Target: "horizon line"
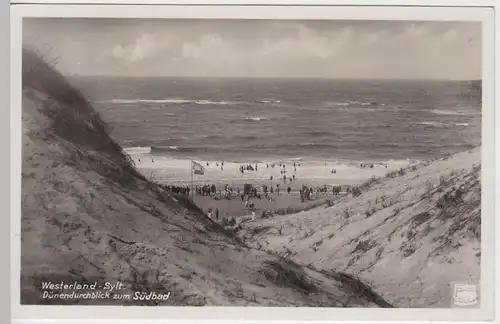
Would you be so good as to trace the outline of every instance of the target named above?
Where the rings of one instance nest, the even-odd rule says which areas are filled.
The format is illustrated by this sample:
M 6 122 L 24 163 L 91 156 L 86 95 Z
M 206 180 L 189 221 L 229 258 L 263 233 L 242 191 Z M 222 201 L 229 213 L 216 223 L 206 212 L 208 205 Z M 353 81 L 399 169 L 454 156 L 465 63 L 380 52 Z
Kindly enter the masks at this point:
M 154 78 L 161 79 L 159 78 L 168 79 L 211 79 L 215 80 L 230 79 L 234 80 L 237 79 L 250 79 L 257 80 L 255 79 L 294 80 L 324 80 L 347 81 L 426 81 L 469 82 L 482 82 L 482 78 L 447 79 L 433 78 L 374 78 L 376 77 L 368 78 L 345 78 L 323 77 L 318 77 L 306 76 L 302 77 L 278 76 L 171 76 L 149 75 L 90 75 L 72 74 L 65 76 L 71 78 L 126 78 L 133 79 L 148 78 L 152 79 Z

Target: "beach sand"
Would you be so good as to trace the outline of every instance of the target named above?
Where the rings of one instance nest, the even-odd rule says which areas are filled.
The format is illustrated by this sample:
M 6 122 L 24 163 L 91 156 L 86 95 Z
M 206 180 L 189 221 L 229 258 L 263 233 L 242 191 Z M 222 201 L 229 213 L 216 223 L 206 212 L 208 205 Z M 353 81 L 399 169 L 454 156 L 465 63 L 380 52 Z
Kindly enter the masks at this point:
M 239 170 L 240 166 L 248 163 L 225 162 L 222 171 L 220 161 L 196 161 L 203 166 L 205 171 L 203 175 L 194 175 L 191 180 L 191 161 L 187 159 L 176 159 L 160 156 L 153 156 L 149 154 L 135 154 L 127 152 L 130 156 L 139 170 L 148 178 L 160 183 L 174 185 L 190 185 L 191 181 L 195 184 L 201 185 L 206 184 L 218 184 L 223 185 L 228 184 L 233 186 L 242 185 L 248 183 L 258 186 L 263 184 L 276 186 L 279 182 L 281 188 L 285 186 L 280 169 L 279 162 L 273 161 L 258 164 L 258 169 L 254 171 L 245 171 L 243 175 Z M 374 168 L 361 168 L 359 162 L 341 162 L 301 161 L 299 166 L 297 163 L 294 171 L 293 161 L 284 162 L 286 166 L 286 174 L 287 178 L 295 176 L 296 180 L 292 181 L 292 189 L 304 184 L 314 187 L 326 185 L 355 185 L 373 176 L 383 176 L 389 172 L 403 168 L 418 162 L 409 160 L 402 160 L 373 163 Z M 286 188 L 291 183 L 287 179 Z M 271 167 L 271 163 L 275 163 L 275 168 Z M 337 171 L 332 174 L 332 170 Z M 254 163 L 250 165 L 255 167 Z
M 221 170 L 221 162 L 211 161 L 197 161 L 204 167 L 204 175 L 190 175 L 191 160 L 182 160 L 163 157 L 155 157 L 149 154 L 128 152 L 139 170 L 149 179 L 165 185 L 188 186 L 195 188 L 199 186 L 215 184 L 218 192 L 228 185 L 233 188 L 234 194 L 231 200 L 224 199 L 216 200 L 210 197 L 197 195 L 192 196 L 196 204 L 206 212 L 210 209 L 218 208 L 220 217 L 237 217 L 251 214 L 252 210 L 245 207 L 240 197 L 236 194 L 237 188 L 243 191 L 244 184 L 251 184 L 257 188 L 258 192 L 262 194 L 261 185 L 276 188 L 279 183 L 280 195 L 274 193 L 272 202 L 262 197 L 262 199 L 252 198 L 255 205 L 254 210 L 258 216 L 263 211 L 276 212 L 281 209 L 303 210 L 332 201 L 340 197 L 332 194 L 332 186 L 340 185 L 345 187 L 359 184 L 374 176 L 381 177 L 389 172 L 404 168 L 415 162 L 410 160 L 394 161 L 374 163 L 373 167 L 362 168 L 359 162 L 283 161 L 273 161 L 257 164 L 257 169 L 253 171 L 245 170 L 243 174 L 239 171 L 239 167 L 249 163 L 241 163 L 225 162 Z M 303 185 L 314 188 L 327 186 L 328 193 L 316 193 L 312 200 L 301 203 L 299 190 Z M 284 163 L 287 177 L 286 183 L 282 178 L 280 163 Z M 285 192 L 289 186 L 291 190 L 291 195 Z M 251 164 L 254 169 L 256 164 Z M 288 179 L 292 176 L 292 182 Z

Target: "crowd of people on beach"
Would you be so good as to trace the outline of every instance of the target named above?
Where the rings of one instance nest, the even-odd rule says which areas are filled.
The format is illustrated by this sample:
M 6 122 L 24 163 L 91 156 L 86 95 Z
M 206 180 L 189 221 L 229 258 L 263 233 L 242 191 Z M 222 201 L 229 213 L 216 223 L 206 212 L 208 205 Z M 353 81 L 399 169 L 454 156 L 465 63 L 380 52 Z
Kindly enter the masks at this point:
M 180 194 L 184 195 L 189 196 L 191 189 L 189 186 L 180 186 L 168 185 L 164 185 L 163 188 L 175 194 Z
M 218 208 L 213 209 L 209 208 L 206 215 L 209 219 L 213 220 L 220 223 L 223 226 L 234 226 L 236 225 L 236 221 L 235 217 L 228 217 L 227 213 L 225 216 L 221 216 Z
M 163 188 L 175 194 L 186 196 L 189 200 L 192 196 L 207 197 L 216 200 L 228 199 L 226 200 L 236 199 L 241 200 L 244 209 L 248 210 L 248 220 L 255 220 L 258 210 L 261 218 L 271 217 L 273 213 L 271 210 L 265 210 L 262 204 L 257 204 L 257 201 L 265 199 L 272 203 L 282 195 L 289 195 L 296 194 L 301 203 L 308 201 L 312 201 L 320 197 L 328 195 L 338 195 L 344 192 L 349 192 L 350 190 L 348 186 L 335 185 L 331 186 L 325 185 L 316 187 L 303 184 L 298 188 L 298 192 L 292 192 L 291 184 L 296 180 L 297 168 L 300 167 L 300 162 L 296 161 L 289 164 L 282 163 L 268 163 L 264 164 L 264 168 L 279 168 L 281 182 L 271 176 L 270 181 L 274 180 L 274 184 L 263 184 L 256 186 L 253 184 L 245 183 L 242 187 L 226 184 L 222 184 L 211 183 L 199 185 L 162 185 Z M 219 208 L 210 207 L 205 212 L 206 216 L 224 226 L 234 226 L 237 224 L 235 216 L 231 217 L 226 214 L 222 216 Z M 254 164 L 239 165 L 239 171 L 243 174 L 246 172 L 258 171 L 259 167 L 258 163 Z M 222 172 L 224 169 L 224 162 L 215 162 L 215 166 L 220 168 Z M 374 168 L 373 164 L 361 164 L 361 168 Z M 336 173 L 336 169 L 331 169 L 330 173 Z M 210 166 L 210 162 L 206 162 L 206 166 Z
M 239 170 L 241 174 L 244 174 L 246 170 L 247 171 L 258 171 L 258 164 L 256 163 L 254 167 L 252 164 L 242 165 L 240 165 Z
M 216 200 L 225 199 L 229 200 L 239 196 L 243 203 L 253 198 L 260 199 L 266 199 L 270 201 L 274 201 L 275 197 L 280 196 L 283 192 L 289 195 L 293 194 L 290 185 L 283 190 L 280 185 L 270 186 L 264 184 L 260 186 L 260 190 L 256 187 L 249 184 L 245 184 L 243 190 L 239 187 L 234 188 L 226 183 L 223 189 L 218 188 L 215 184 L 205 184 L 202 186 L 194 186 L 194 193 L 198 196 L 204 196 L 211 197 Z M 327 185 L 314 188 L 303 184 L 299 191 L 301 197 L 301 201 L 314 199 L 313 195 L 314 193 L 327 195 L 325 194 L 339 195 L 342 191 L 343 187 L 339 185 L 333 186 L 329 189 Z M 181 194 L 189 196 L 192 189 L 188 186 L 162 185 L 163 188 L 175 194 Z M 349 192 L 349 188 L 345 187 L 346 192 Z
M 360 166 L 362 168 L 373 168 L 376 166 L 372 163 L 367 163 L 369 164 L 363 163 L 361 163 Z M 386 168 L 388 167 L 387 164 L 381 164 Z

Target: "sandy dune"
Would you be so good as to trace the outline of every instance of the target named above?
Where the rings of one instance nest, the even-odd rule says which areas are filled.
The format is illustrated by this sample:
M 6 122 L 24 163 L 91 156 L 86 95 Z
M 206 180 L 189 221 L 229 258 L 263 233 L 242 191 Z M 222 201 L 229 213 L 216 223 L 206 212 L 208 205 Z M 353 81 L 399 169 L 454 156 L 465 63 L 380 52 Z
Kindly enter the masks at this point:
M 293 215 L 277 216 L 247 224 L 240 234 L 246 243 L 254 247 L 288 257 L 302 264 L 329 271 L 342 271 L 356 276 L 368 283 L 388 301 L 399 307 L 450 307 L 452 282 L 478 282 L 480 274 L 480 222 L 481 216 L 480 151 L 480 147 L 470 151 L 461 153 L 427 164 L 421 164 L 372 183 L 362 190 L 362 195 L 343 197 L 332 207 L 322 207 Z
M 21 303 L 26 304 L 65 304 L 75 302 L 42 299 L 41 281 L 65 282 L 122 281 L 125 285 L 124 294 L 136 291 L 172 293 L 164 305 L 212 305 L 341 306 L 389 307 L 390 305 L 357 280 L 345 274 L 332 272 L 323 273 L 301 266 L 272 254 L 245 246 L 236 237 L 205 217 L 196 206 L 180 203 L 169 193 L 145 179 L 135 170 L 119 146 L 108 137 L 105 126 L 81 93 L 70 87 L 64 79 L 30 52 L 23 52 L 23 133 L 21 267 Z M 155 304 L 154 302 L 110 299 L 78 301 L 79 304 Z

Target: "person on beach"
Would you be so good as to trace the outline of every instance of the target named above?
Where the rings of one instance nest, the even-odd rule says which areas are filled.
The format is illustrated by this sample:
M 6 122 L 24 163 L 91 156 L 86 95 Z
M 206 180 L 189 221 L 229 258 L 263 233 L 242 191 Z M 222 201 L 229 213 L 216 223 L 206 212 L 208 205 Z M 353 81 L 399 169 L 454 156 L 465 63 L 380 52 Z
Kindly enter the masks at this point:
M 206 162 L 206 166 L 208 167 L 209 166 L 209 162 Z
M 288 194 L 291 194 L 291 187 L 288 187 L 287 190 Z
M 252 213 L 251 220 L 254 221 L 255 219 L 256 214 L 255 211 L 252 211 Z
M 215 210 L 215 217 L 218 222 L 219 219 L 219 210 L 217 207 Z
M 287 178 L 285 174 L 283 177 L 283 179 L 285 184 L 286 184 L 286 180 Z
M 212 219 L 212 210 L 213 209 L 209 208 L 207 214 L 208 218 L 211 219 Z

